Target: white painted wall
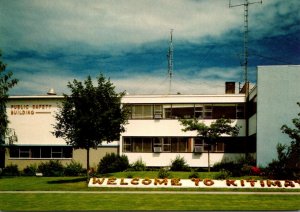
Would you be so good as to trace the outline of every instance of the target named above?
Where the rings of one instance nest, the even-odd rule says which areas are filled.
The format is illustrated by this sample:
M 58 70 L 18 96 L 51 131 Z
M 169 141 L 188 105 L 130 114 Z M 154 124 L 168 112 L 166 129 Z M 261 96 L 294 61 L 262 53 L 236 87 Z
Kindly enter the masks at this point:
M 289 144 L 291 140 L 288 136 L 282 133 L 280 129 L 283 124 L 286 124 L 293 127 L 291 119 L 295 118 L 300 111 L 300 109 L 296 103 L 300 101 L 300 85 L 299 81 L 300 77 L 300 66 L 292 65 L 290 66 L 259 66 L 257 76 L 257 161 L 258 165 L 266 166 L 273 159 L 277 158 L 276 146 L 278 143 Z
M 182 131 L 183 127 L 178 120 L 168 120 L 160 119 L 158 120 L 129 120 L 128 126 L 127 124 L 126 127 L 126 132 L 123 133 L 122 136 L 188 136 L 190 137 L 197 136 L 197 132 L 184 132 Z M 233 120 L 232 126 L 233 125 L 237 125 L 242 127 L 240 130 L 239 136 L 245 136 L 245 120 L 239 119 L 241 120 Z M 217 121 L 215 120 L 203 120 L 203 121 L 206 125 L 210 125 L 213 121 Z
M 122 103 L 150 103 L 148 104 L 155 103 L 207 103 L 241 103 L 245 102 L 245 95 L 243 94 L 226 94 L 222 95 L 127 95 L 122 99 Z
M 206 153 L 199 154 L 189 153 L 125 153 L 128 157 L 129 161 L 129 163 L 133 163 L 137 161 L 138 160 L 142 159 L 143 162 L 146 163 L 146 166 L 170 166 L 172 161 L 178 156 L 183 157 L 186 161 L 190 167 L 207 167 L 208 165 L 208 154 Z M 232 161 L 241 157 L 245 155 L 243 154 L 225 153 L 210 153 L 210 162 L 212 167 L 215 163 L 220 162 L 223 160 L 228 161 Z
M 55 137 L 52 133 L 54 130 L 53 126 L 56 122 L 54 115 L 58 112 L 58 106 L 62 98 L 61 96 L 56 97 L 52 96 L 39 96 L 37 97 L 11 97 L 7 104 L 7 110 L 8 120 L 10 121 L 9 128 L 14 129 L 16 134 L 18 138 L 16 145 L 45 145 L 49 146 L 62 145 L 66 145 L 66 143 L 63 139 Z M 119 141 L 109 142 L 111 143 L 103 142 L 101 146 L 113 146 L 117 147 L 119 145 Z
M 7 111 L 8 119 L 10 122 L 9 127 L 15 130 L 18 140 L 17 145 L 64 145 L 66 144 L 64 140 L 56 137 L 50 133 L 54 130 L 52 125 L 56 122 L 54 116 L 58 109 L 58 99 L 51 98 L 45 99 L 47 98 L 23 98 L 21 99 L 10 99 L 7 105 Z

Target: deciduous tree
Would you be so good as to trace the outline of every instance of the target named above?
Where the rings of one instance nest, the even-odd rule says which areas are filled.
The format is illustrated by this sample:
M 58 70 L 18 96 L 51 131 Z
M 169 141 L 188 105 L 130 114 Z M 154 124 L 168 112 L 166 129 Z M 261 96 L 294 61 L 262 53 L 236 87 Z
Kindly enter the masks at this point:
M 292 124 L 293 122 L 294 127 L 289 127 L 289 126 L 285 124 L 281 127 L 282 133 L 287 134 L 291 139 L 290 145 L 278 144 L 277 147 L 278 159 L 273 161 L 268 165 L 268 169 L 273 173 L 271 174 L 275 176 L 273 177 L 282 178 L 295 178 L 295 179 L 299 178 L 300 174 L 300 113 L 298 113 L 298 117 L 292 119 Z M 298 102 L 298 106 L 300 106 L 300 103 Z
M 213 142 L 218 138 L 223 135 L 226 135 L 237 136 L 241 127 L 237 126 L 238 125 L 232 126 L 232 120 L 224 118 L 220 118 L 213 122 L 209 125 L 207 125 L 203 122 L 201 122 L 197 119 L 181 119 L 179 120 L 184 127 L 182 130 L 185 132 L 188 131 L 197 131 L 197 136 L 203 139 L 208 147 L 208 169 L 210 172 L 210 148 Z
M 8 95 L 9 90 L 15 86 L 17 84 L 18 80 L 14 78 L 13 77 L 13 73 L 10 71 L 6 71 L 6 69 L 7 65 L 2 62 L 1 59 L 2 55 L 0 51 L 0 146 L 3 146 L 5 143 L 5 136 L 6 138 L 9 132 L 8 127 L 9 120 L 6 111 L 6 104 L 8 100 L 9 94 Z
M 14 130 L 8 128 L 9 121 L 8 118 L 6 111 L 6 104 L 8 100 L 9 94 L 8 95 L 9 90 L 15 86 L 17 84 L 18 80 L 14 78 L 13 77 L 13 73 L 10 71 L 6 71 L 6 67 L 8 66 L 1 61 L 2 55 L 0 51 L 0 167 L 4 168 L 5 164 L 4 161 L 5 155 L 5 147 L 6 137 L 8 140 L 8 145 L 12 144 L 17 141 L 17 137 L 14 131 Z
M 56 137 L 60 137 L 66 140 L 67 144 L 71 145 L 76 149 L 83 149 L 87 150 L 87 170 L 89 170 L 89 156 L 90 148 L 96 149 L 104 141 L 111 142 L 115 140 L 119 140 L 121 133 L 125 131 L 124 126 L 127 122 L 128 114 L 125 108 L 121 108 L 121 99 L 125 94 L 124 92 L 120 93 L 116 92 L 114 87 L 110 80 L 106 80 L 104 76 L 101 73 L 97 80 L 97 86 L 94 86 L 90 75 L 83 83 L 74 79 L 73 83 L 68 82 L 68 87 L 71 92 L 70 96 L 65 94 L 60 110 L 55 116 L 56 122 L 53 133 Z

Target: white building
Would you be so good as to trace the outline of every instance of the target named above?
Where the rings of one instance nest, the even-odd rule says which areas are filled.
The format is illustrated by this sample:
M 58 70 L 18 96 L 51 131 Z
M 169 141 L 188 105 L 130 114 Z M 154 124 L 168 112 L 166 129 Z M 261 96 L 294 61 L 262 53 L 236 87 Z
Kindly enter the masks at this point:
M 257 164 L 263 166 L 267 165 L 270 162 L 277 156 L 276 145 L 279 143 L 290 145 L 291 139 L 286 135 L 281 132 L 280 128 L 285 124 L 293 128 L 292 119 L 297 117 L 300 109 L 296 102 L 300 102 L 300 65 L 290 65 L 288 66 L 259 66 L 257 73 L 257 81 L 256 96 L 255 100 L 257 104 L 256 124 L 257 138 Z M 297 162 L 296 160 L 295 163 L 300 163 L 300 154 Z
M 198 118 L 208 125 L 213 121 L 224 116 L 233 120 L 235 124 L 242 126 L 238 138 L 226 137 L 221 138 L 210 148 L 211 165 L 226 159 L 231 160 L 240 156 L 249 150 L 250 154 L 255 152 L 255 141 L 251 147 L 245 148 L 248 144 L 246 143 L 244 110 L 245 98 L 245 94 L 225 94 L 223 95 L 154 95 L 126 96 L 122 102 L 131 108 L 131 116 L 129 123 L 126 127 L 126 132 L 122 134 L 120 142 L 120 154 L 124 154 L 128 156 L 130 162 L 134 162 L 141 159 L 145 162 L 147 166 L 169 166 L 174 159 L 179 155 L 184 158 L 191 167 L 208 167 L 208 156 L 207 151 L 209 147 L 203 143 L 203 139 L 196 139 L 197 135 L 196 132 L 182 132 L 183 126 L 179 123 L 179 118 Z
M 90 165 L 95 168 L 100 160 L 106 153 L 113 152 L 126 155 L 131 163 L 141 159 L 149 166 L 168 166 L 179 155 L 183 157 L 191 167 L 208 167 L 208 161 L 207 147 L 201 139 L 196 139 L 196 132 L 183 132 L 178 118 L 198 118 L 208 124 L 223 116 L 230 118 L 241 127 L 238 137 L 223 137 L 217 140 L 210 150 L 211 165 L 224 160 L 234 160 L 248 153 L 257 157 L 257 164 L 265 166 L 277 157 L 276 150 L 277 143 L 289 143 L 291 139 L 281 133 L 280 128 L 283 124 L 289 124 L 298 113 L 300 108 L 295 103 L 300 100 L 300 86 L 298 82 L 300 78 L 300 66 L 264 66 L 257 69 L 257 86 L 250 91 L 248 99 L 245 94 L 233 93 L 234 84 L 226 83 L 226 92 L 222 95 L 127 95 L 122 99 L 122 103 L 131 108 L 131 116 L 125 132 L 121 136 L 119 141 L 101 145 L 97 150 L 92 150 L 90 154 Z M 52 159 L 58 159 L 65 163 L 69 163 L 72 159 L 81 163 L 85 167 L 86 150 L 73 150 L 64 140 L 56 138 L 51 133 L 55 122 L 54 115 L 58 111 L 58 106 L 63 97 L 59 96 L 48 95 L 46 96 L 11 96 L 7 105 L 7 112 L 10 123 L 9 127 L 16 133 L 18 140 L 15 147 L 2 156 L 6 164 L 17 164 L 21 170 L 29 164 L 38 163 Z

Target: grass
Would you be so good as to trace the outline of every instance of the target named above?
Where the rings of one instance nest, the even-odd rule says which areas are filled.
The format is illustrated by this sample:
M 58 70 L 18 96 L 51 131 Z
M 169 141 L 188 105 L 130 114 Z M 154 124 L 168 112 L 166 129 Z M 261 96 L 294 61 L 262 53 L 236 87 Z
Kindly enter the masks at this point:
M 234 194 L 212 194 L 211 191 L 287 191 L 286 189 L 243 189 L 243 190 L 231 188 L 218 189 L 208 188 L 201 189 L 193 188 L 190 189 L 178 188 L 143 189 L 139 188 L 88 188 L 86 178 L 82 177 L 4 177 L 0 179 L 0 191 L 91 191 L 90 193 L 67 193 L 63 194 L 53 193 L 0 193 L 0 210 L 103 210 L 299 210 L 300 206 L 298 190 L 289 188 L 289 192 L 293 191 L 297 195 L 271 194 L 244 194 L 240 195 Z M 157 172 L 129 172 L 135 177 L 148 177 L 152 178 L 157 177 Z M 128 190 L 149 191 L 145 194 L 101 193 L 101 191 L 128 191 Z M 171 172 L 172 177 L 187 178 L 190 173 L 184 172 Z M 210 173 L 199 173 L 201 178 L 213 178 L 217 173 L 212 172 Z M 123 172 L 121 173 L 114 173 L 106 176 L 127 177 L 128 173 Z M 207 194 L 197 193 L 190 194 L 186 193 L 184 194 L 179 191 L 207 191 Z M 163 194 L 155 194 L 150 191 L 177 191 L 174 194 L 167 193 Z M 92 191 L 100 191 L 96 193 Z
M 295 195 L 247 195 L 219 195 L 212 194 L 208 195 L 198 194 L 149 194 L 101 194 L 101 193 L 77 194 L 69 193 L 71 194 L 0 194 L 0 210 L 28 210 L 32 211 L 37 210 L 298 210 L 300 207 L 299 196 Z

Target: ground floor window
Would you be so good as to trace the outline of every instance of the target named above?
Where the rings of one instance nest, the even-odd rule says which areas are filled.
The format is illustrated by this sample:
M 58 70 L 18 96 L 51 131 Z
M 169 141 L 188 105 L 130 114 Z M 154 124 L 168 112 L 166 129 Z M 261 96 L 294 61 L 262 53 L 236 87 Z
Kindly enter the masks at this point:
M 43 159 L 43 158 L 47 159 L 52 158 L 56 159 L 65 158 L 72 158 L 73 150 L 73 148 L 69 146 L 25 146 L 12 146 L 14 147 L 10 147 L 10 158 L 38 158 Z
M 187 137 L 123 137 L 123 152 L 141 152 L 147 153 L 152 152 L 156 153 L 163 152 L 177 153 L 192 152 L 196 153 L 209 152 L 207 151 L 218 153 L 216 152 L 235 153 L 252 153 L 256 151 L 256 139 L 247 139 L 244 137 L 222 137 L 215 140 L 209 142 L 202 138 L 198 137 L 189 138 Z
M 123 142 L 123 152 L 190 152 L 191 146 L 191 141 L 189 138 L 183 137 L 124 137 Z

